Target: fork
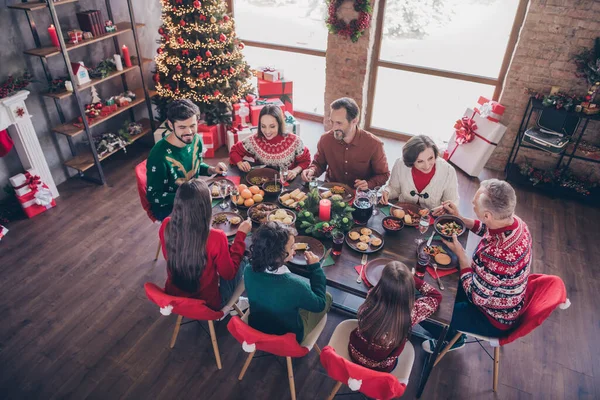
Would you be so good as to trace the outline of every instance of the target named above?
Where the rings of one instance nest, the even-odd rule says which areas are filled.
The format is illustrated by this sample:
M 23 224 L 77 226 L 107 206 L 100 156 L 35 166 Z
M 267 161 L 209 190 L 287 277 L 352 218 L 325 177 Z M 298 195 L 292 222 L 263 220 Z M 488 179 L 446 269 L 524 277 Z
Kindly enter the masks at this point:
M 356 281 L 358 284 L 362 283 L 362 276 L 364 268 L 367 262 L 368 256 L 367 254 L 363 254 L 361 261 L 361 267 L 359 275 Z
M 432 265 L 434 269 L 435 276 L 437 280 L 438 285 L 440 289 L 441 290 L 445 290 L 445 289 L 441 281 L 437 272 L 437 267 L 438 269 L 437 263 L 432 263 Z

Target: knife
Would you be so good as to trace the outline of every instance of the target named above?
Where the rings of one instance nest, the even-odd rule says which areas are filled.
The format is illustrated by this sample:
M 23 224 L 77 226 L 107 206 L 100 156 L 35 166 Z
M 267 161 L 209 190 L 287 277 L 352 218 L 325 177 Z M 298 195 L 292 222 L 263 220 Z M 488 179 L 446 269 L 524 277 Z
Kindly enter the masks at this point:
M 434 230 L 431 235 L 426 244 L 427 248 L 428 247 L 431 245 L 433 238 L 435 234 L 435 230 Z
M 261 165 L 259 165 L 253 166 L 251 168 L 251 170 L 256 169 L 266 168 L 268 166 L 265 164 Z
M 331 252 L 332 250 L 330 247 L 325 253 L 320 263 L 320 267 L 322 268 L 325 261 Z

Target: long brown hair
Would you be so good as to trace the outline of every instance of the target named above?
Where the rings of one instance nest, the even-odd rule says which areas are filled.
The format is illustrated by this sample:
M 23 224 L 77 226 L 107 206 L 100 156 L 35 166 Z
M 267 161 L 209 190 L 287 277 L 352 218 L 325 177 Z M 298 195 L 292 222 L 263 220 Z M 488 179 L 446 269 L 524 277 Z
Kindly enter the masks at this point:
M 384 267 L 380 281 L 369 293 L 365 301 L 358 309 L 358 323 L 360 332 L 372 344 L 388 348 L 396 348 L 409 337 L 411 326 L 411 314 L 414 302 L 415 292 L 414 278 L 405 264 L 393 260 Z
M 210 230 L 210 223 L 212 215 L 211 196 L 208 187 L 205 182 L 197 179 L 193 179 L 181 184 L 176 193 L 170 221 L 166 228 L 167 266 L 171 274 L 172 281 L 179 289 L 192 293 L 197 290 L 200 278 L 206 264 L 206 244 Z
M 266 104 L 261 110 L 259 116 L 258 130 L 257 132 L 259 136 L 264 137 L 261 127 L 262 117 L 266 115 L 270 115 L 276 119 L 278 126 L 278 135 L 287 136 L 286 127 L 284 120 L 284 116 L 282 110 L 278 106 L 271 104 Z

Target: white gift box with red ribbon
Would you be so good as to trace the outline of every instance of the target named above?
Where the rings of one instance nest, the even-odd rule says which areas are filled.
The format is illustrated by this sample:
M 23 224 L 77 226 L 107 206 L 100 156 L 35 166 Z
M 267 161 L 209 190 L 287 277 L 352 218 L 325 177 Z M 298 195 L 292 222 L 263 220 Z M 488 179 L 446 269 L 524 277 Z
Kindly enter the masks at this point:
M 35 174 L 34 170 L 28 170 L 27 172 L 13 176 L 9 180 L 15 191 L 17 199 L 21 205 L 26 215 L 31 218 L 57 205 L 56 204 L 51 192 L 47 185 L 41 181 L 40 177 Z
M 228 150 L 231 151 L 231 148 L 237 143 L 245 139 L 258 131 L 258 127 L 239 127 L 237 128 L 229 128 L 227 132 L 227 142 Z
M 10 182 L 15 192 L 16 196 L 22 196 L 30 192 L 36 188 L 41 182 L 40 178 L 33 169 L 28 169 L 25 173 L 21 173 L 9 178 L 9 182 Z
M 490 121 L 498 123 L 505 111 L 505 107 L 495 101 L 490 100 L 484 97 L 480 96 L 477 103 L 479 103 L 475 107 L 475 111 L 483 117 Z
M 471 109 L 467 109 L 462 119 L 457 121 L 455 128 L 455 132 L 452 136 L 449 142 L 447 152 L 444 157 L 453 164 L 461 169 L 469 175 L 475 177 L 479 175 L 488 161 L 497 145 L 506 131 L 507 127 L 497 122 L 491 121 L 489 114 L 486 118 L 476 111 Z

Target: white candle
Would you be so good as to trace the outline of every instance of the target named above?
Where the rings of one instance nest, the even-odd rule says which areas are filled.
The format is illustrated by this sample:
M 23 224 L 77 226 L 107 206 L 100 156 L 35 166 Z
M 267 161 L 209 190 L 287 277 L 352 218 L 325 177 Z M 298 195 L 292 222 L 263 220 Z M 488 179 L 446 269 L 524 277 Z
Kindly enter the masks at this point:
M 73 92 L 73 86 L 71 81 L 67 80 L 66 82 L 65 80 L 65 87 L 68 92 Z
M 117 71 L 121 71 L 123 70 L 123 66 L 121 58 L 122 57 L 118 54 L 114 54 L 114 62 L 116 66 Z

